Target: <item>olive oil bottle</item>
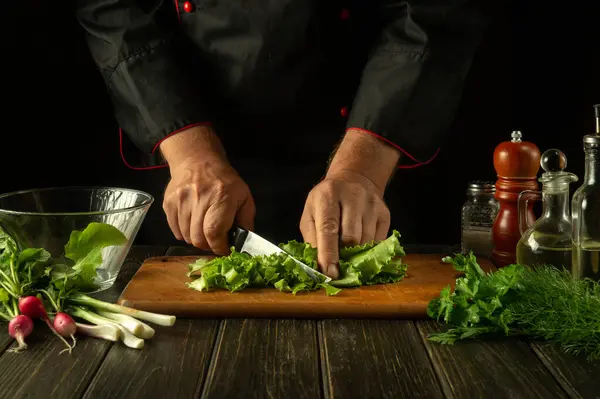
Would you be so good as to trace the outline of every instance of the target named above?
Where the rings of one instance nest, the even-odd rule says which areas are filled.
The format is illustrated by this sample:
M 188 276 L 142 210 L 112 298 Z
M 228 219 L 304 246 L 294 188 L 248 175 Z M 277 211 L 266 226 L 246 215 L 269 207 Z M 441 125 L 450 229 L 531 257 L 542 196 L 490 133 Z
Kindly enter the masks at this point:
M 531 266 L 542 265 L 552 265 L 560 269 L 565 268 L 571 272 L 572 260 L 572 225 L 569 202 L 570 196 L 570 183 L 577 181 L 577 176 L 564 170 L 567 164 L 565 154 L 558 149 L 550 149 L 543 153 L 540 162 L 544 172 L 539 180 L 542 185 L 542 192 L 526 190 L 520 193 L 518 202 L 519 218 L 519 226 L 521 234 L 521 238 L 517 244 L 516 253 L 517 263 Z M 542 213 L 538 220 L 530 226 L 527 219 L 530 199 L 539 199 L 540 196 L 542 201 Z
M 543 242 L 551 244 L 549 246 L 539 245 L 532 246 L 520 241 L 517 243 L 517 257 L 518 263 L 532 266 L 545 265 L 552 265 L 559 268 L 565 268 L 571 271 L 572 259 L 572 246 L 570 242 L 566 242 L 558 235 L 546 235 L 545 237 L 536 239 L 537 243 Z
M 573 267 L 573 273 L 574 277 L 579 279 L 584 278 L 590 278 L 597 281 L 600 281 L 600 242 L 595 242 L 591 243 L 586 243 L 585 246 L 574 244 L 572 261 Z
M 574 194 L 572 202 L 573 232 L 573 277 L 578 278 L 591 278 L 600 282 L 600 186 L 598 182 L 600 175 L 600 104 L 595 105 L 596 133 L 584 136 L 583 141 L 583 146 L 585 154 L 585 174 L 582 184 Z

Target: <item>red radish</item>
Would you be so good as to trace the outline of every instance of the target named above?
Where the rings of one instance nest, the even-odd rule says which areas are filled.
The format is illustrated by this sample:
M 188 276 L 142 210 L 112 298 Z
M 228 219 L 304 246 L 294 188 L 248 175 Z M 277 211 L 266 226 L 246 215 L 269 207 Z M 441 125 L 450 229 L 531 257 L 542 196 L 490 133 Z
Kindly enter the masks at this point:
M 8 329 L 9 335 L 17 340 L 18 346 L 17 348 L 10 350 L 14 352 L 19 352 L 28 348 L 25 342 L 25 338 L 30 335 L 33 330 L 33 322 L 31 318 L 25 315 L 18 315 L 9 322 Z
M 45 322 L 52 332 L 62 340 L 68 348 L 69 353 L 71 353 L 72 347 L 63 337 L 62 335 L 57 332 L 49 318 L 47 314 L 43 303 L 38 297 L 34 296 L 28 296 L 19 298 L 18 305 L 19 309 L 24 315 L 28 316 L 33 319 L 41 319 Z
M 20 312 L 28 316 L 33 319 L 41 319 L 45 321 L 48 317 L 44 306 L 41 300 L 35 296 L 28 296 L 19 298 L 18 304 Z
M 54 319 L 53 325 L 55 329 L 62 337 L 66 338 L 70 337 L 73 341 L 72 349 L 76 344 L 76 340 L 75 335 L 77 328 L 75 321 L 67 314 L 62 312 L 58 312 Z

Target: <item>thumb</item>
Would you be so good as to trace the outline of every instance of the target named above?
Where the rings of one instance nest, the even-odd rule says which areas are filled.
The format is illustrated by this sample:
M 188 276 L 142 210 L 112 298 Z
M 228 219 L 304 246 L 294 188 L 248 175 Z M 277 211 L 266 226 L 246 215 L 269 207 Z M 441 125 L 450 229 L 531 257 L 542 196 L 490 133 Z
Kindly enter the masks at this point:
M 250 231 L 254 230 L 254 220 L 256 212 L 255 204 L 253 198 L 250 193 L 239 209 L 236 216 L 236 221 L 240 227 L 244 228 Z

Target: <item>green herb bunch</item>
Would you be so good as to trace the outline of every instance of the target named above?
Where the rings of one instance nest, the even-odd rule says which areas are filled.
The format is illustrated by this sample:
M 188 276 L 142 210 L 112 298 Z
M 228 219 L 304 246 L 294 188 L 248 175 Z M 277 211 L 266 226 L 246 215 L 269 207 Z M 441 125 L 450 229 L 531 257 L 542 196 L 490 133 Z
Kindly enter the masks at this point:
M 457 278 L 454 292 L 449 285 L 442 290 L 439 298 L 434 299 L 429 303 L 428 314 L 431 318 L 444 321 L 450 327 L 447 331 L 430 335 L 429 340 L 449 345 L 459 340 L 492 335 L 523 336 L 535 339 L 542 339 L 560 346 L 564 352 L 576 354 L 583 353 L 590 359 L 600 359 L 600 284 L 589 279 L 575 280 L 567 270 L 557 268 L 551 265 L 532 267 L 516 264 L 505 267 L 493 272 L 485 273 L 478 264 L 475 256 L 471 253 L 467 255 L 460 254 L 442 259 L 464 275 Z

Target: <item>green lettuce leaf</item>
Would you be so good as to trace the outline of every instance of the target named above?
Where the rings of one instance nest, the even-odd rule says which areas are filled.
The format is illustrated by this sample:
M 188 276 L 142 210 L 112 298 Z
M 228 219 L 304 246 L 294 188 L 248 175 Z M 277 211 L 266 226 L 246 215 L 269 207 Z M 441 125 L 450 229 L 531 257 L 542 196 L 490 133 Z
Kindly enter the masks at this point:
M 400 235 L 398 231 L 394 230 L 392 235 L 386 239 L 376 244 L 371 243 L 360 246 L 345 248 L 340 251 L 340 265 L 341 279 L 330 282 L 331 285 L 339 287 L 348 287 L 397 282 L 404 278 L 407 269 L 407 265 L 403 264 L 400 257 L 405 256 L 405 252 L 399 241 Z
M 247 254 L 235 252 L 233 248 L 229 256 L 217 257 L 210 260 L 199 258 L 189 266 L 188 276 L 195 279 L 186 285 L 194 290 L 205 291 L 212 289 L 226 289 L 233 292 L 249 287 L 273 287 L 280 291 L 295 294 L 302 292 L 324 289 L 327 295 L 336 295 L 341 291 L 340 287 L 354 287 L 400 281 L 406 273 L 407 265 L 402 263 L 400 257 L 406 255 L 399 241 L 400 234 L 395 230 L 390 237 L 378 243 L 370 243 L 360 246 L 341 248 L 340 253 L 340 278 L 326 284 L 322 281 L 314 281 L 288 254 L 318 271 L 317 250 L 307 243 L 301 243 L 294 240 L 278 245 L 287 253 L 253 257 Z
M 123 245 L 128 241 L 121 231 L 112 225 L 101 223 L 90 223 L 84 230 L 80 231 L 76 230 L 71 233 L 69 241 L 65 246 L 65 256 L 68 260 L 72 261 L 72 265 L 62 264 L 55 264 L 51 274 L 57 288 L 70 290 L 71 289 L 89 290 L 95 287 L 94 281 L 97 275 L 96 270 L 103 263 L 102 254 L 102 250 L 107 247 L 115 245 Z

